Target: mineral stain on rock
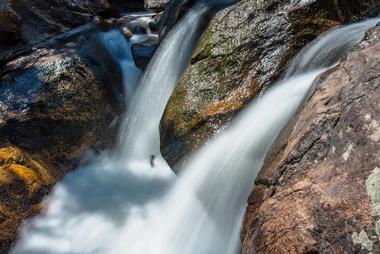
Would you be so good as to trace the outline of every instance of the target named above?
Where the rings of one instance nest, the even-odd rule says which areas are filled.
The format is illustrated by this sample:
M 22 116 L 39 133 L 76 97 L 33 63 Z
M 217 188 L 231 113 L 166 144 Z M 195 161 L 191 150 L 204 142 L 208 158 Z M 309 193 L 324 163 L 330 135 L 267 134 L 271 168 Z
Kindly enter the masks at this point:
M 24 219 L 32 216 L 41 211 L 43 198 L 50 190 L 53 184 L 58 180 L 62 173 L 57 166 L 52 164 L 48 161 L 34 154 L 29 153 L 15 147 L 9 146 L 0 148 L 0 237 L 0 252 L 8 248 L 14 240 L 17 234 L 19 225 Z

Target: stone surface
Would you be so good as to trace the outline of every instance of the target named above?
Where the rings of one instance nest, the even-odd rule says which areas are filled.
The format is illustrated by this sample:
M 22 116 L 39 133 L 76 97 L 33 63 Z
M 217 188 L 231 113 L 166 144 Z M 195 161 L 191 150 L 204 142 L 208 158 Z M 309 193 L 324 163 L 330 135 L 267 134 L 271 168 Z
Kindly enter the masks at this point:
M 293 122 L 284 133 L 279 142 L 273 149 L 256 181 L 256 186 L 249 200 L 242 238 L 244 254 L 283 253 L 380 253 L 380 208 L 380 142 L 380 26 L 367 33 L 367 38 L 348 55 L 339 66 L 325 74 L 319 81 L 315 92 Z
M 157 30 L 161 39 L 163 39 L 170 30 L 185 13 L 188 9 L 190 5 L 192 0 L 171 0 L 164 6 L 163 11 L 159 13 L 156 17 L 154 22 L 152 23 L 152 27 Z
M 102 64 L 90 55 L 90 46 L 80 45 L 72 42 L 61 47 L 46 49 L 39 49 L 29 55 L 18 58 L 8 63 L 0 73 L 1 78 L 0 85 L 0 143 L 19 147 L 40 154 L 59 163 L 69 163 L 90 147 L 100 149 L 111 143 L 113 137 L 110 125 L 120 112 L 112 95 L 104 80 L 104 70 Z
M 20 40 L 21 36 L 21 22 L 20 17 L 16 14 L 18 13 L 14 12 L 9 3 L 7 0 L 0 0 L 0 42 L 10 43 L 9 42 Z
M 220 129 L 253 98 L 269 85 L 279 78 L 288 61 L 306 44 L 323 32 L 332 27 L 339 25 L 341 21 L 338 16 L 337 11 L 328 4 L 317 1 L 305 6 L 301 5 L 294 0 L 284 5 L 284 1 L 261 1 L 245 0 L 223 11 L 214 18 L 197 51 L 193 56 L 192 63 L 180 81 L 171 97 L 161 124 L 162 153 L 169 164 L 177 168 L 184 158 L 200 146 L 211 136 Z
M 18 228 L 24 219 L 34 215 L 39 212 L 42 206 L 41 203 L 42 199 L 61 175 L 62 173 L 55 166 L 38 156 L 30 154 L 24 151 L 14 147 L 4 147 L 0 149 L 0 240 L 0 253 L 6 253 L 7 248 L 10 246 L 16 237 Z
M 157 9 L 162 10 L 165 6 L 170 0 L 145 0 L 144 3 L 145 8 L 153 9 Z

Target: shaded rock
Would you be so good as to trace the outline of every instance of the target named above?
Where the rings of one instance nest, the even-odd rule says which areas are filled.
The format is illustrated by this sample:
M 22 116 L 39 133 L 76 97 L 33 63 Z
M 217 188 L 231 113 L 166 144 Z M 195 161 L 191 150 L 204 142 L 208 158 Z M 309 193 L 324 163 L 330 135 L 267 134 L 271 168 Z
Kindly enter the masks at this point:
M 107 17 L 111 16 L 116 17 L 122 13 L 135 8 L 143 8 L 143 0 L 126 1 L 110 0 L 96 0 L 92 1 L 70 0 L 55 1 L 53 0 L 1 0 L 0 4 L 0 33 L 11 32 L 11 36 L 6 38 L 16 37 L 18 39 L 17 43 L 0 45 L 2 49 L 0 52 L 0 64 L 13 59 L 15 54 L 19 52 L 32 47 L 36 44 L 40 43 L 60 34 L 65 33 L 82 25 L 88 24 L 95 16 L 99 15 Z M 0 40 L 2 43 L 3 36 Z
M 64 32 L 71 28 L 87 23 L 91 20 L 93 16 L 106 9 L 110 6 L 107 0 L 83 1 L 70 1 L 66 0 L 62 1 L 38 0 L 20 0 L 16 1 L 10 0 L 14 10 L 21 18 L 23 23 L 22 30 L 22 38 L 29 43 L 34 43 L 44 38 L 50 37 L 55 34 Z
M 380 185 L 380 50 L 380 26 L 367 33 L 367 38 L 348 55 L 339 66 L 325 74 L 317 84 L 317 89 L 280 140 L 279 144 L 274 147 L 257 179 L 257 184 L 248 202 L 243 234 L 243 254 L 283 253 L 380 253 L 379 237 L 380 215 L 379 203 Z
M 331 9 L 330 2 L 322 1 L 309 1 L 309 5 L 303 5 L 295 1 L 261 1 L 245 0 L 219 13 L 213 20 L 211 24 L 193 57 L 191 65 L 181 79 L 170 99 L 161 123 L 161 149 L 164 157 L 173 167 L 219 130 L 254 97 L 280 77 L 288 61 L 305 45 L 323 32 L 342 23 L 336 9 Z
M 63 173 L 58 170 L 56 166 L 37 156 L 26 152 L 14 147 L 5 147 L 0 149 L 0 239 L 0 253 L 6 253 L 6 251 L 15 239 L 17 235 L 17 231 L 19 226 L 25 218 L 31 217 L 40 211 L 42 207 L 41 203 L 42 199 L 61 175 Z
M 161 39 L 162 40 L 170 30 L 185 13 L 188 9 L 192 2 L 192 0 L 170 0 L 165 6 L 165 7 L 162 12 L 157 15 L 155 19 L 152 23 L 152 28 L 158 31 L 158 33 Z
M 0 0 L 0 42 L 10 43 L 10 42 L 19 40 L 21 37 L 21 21 L 19 16 L 14 12 L 9 3 L 7 0 Z
M 142 69 L 145 69 L 149 63 L 154 53 L 158 46 L 157 44 L 153 45 L 152 45 L 134 44 L 132 48 L 135 62 L 138 67 Z

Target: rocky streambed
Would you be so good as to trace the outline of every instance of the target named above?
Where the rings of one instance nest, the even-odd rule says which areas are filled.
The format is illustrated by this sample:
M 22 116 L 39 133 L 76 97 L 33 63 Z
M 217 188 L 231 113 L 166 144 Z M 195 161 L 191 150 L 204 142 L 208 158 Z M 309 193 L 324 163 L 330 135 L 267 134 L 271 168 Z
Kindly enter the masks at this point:
M 110 149 L 115 145 L 123 109 L 120 74 L 112 61 L 106 61 L 94 39 L 94 32 L 124 27 L 128 20 L 121 18 L 127 12 L 150 9 L 157 13 L 152 29 L 162 38 L 193 2 L 182 0 L 160 1 L 38 1 L 22 1 L 0 0 L 0 253 L 6 253 L 17 236 L 18 228 L 25 219 L 41 212 L 42 200 L 60 178 L 86 160 L 87 155 Z M 318 81 L 316 90 L 268 156 L 264 167 L 257 180 L 248 203 L 242 238 L 244 253 L 380 253 L 378 225 L 379 159 L 379 137 L 380 31 L 378 27 L 370 31 L 362 42 L 349 52 L 340 65 L 327 73 Z M 380 6 L 377 1 L 337 0 L 291 1 L 275 0 L 244 0 L 222 11 L 213 19 L 192 59 L 191 63 L 172 94 L 161 122 L 161 152 L 175 171 L 184 163 L 190 155 L 217 133 L 228 127 L 230 120 L 251 101 L 282 76 L 286 65 L 305 45 L 322 33 L 334 27 L 380 14 Z M 135 50 L 135 60 L 141 68 L 145 67 L 154 48 L 146 55 L 139 55 L 147 45 L 139 45 Z

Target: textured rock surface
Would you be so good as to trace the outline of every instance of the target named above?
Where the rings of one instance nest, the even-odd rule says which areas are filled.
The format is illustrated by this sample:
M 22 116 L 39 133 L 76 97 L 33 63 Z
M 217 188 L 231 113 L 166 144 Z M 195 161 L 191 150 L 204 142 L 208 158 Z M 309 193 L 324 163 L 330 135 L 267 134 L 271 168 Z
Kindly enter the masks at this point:
M 264 88 L 275 81 L 279 77 L 287 62 L 306 44 L 327 29 L 340 24 L 342 13 L 346 14 L 350 9 L 341 10 L 331 6 L 330 1 L 318 1 L 306 6 L 302 6 L 294 1 L 290 4 L 284 4 L 285 1 L 261 1 L 245 0 L 217 15 L 212 22 L 192 60 L 192 64 L 188 69 L 172 95 L 163 118 L 161 126 L 162 153 L 170 164 L 174 165 L 202 144 Z M 363 9 L 368 10 L 368 5 L 361 6 L 353 10 L 361 15 Z
M 0 149 L 0 233 L 0 253 L 6 253 L 6 249 L 12 244 L 17 234 L 18 227 L 24 219 L 31 216 L 40 211 L 42 198 L 50 189 L 62 173 L 57 170 L 55 166 L 37 156 L 28 153 L 14 147 L 5 147 Z
M 144 2 L 144 6 L 147 8 L 154 9 L 163 9 L 164 7 L 170 0 L 145 0 Z
M 8 63 L 0 74 L 1 78 L 0 85 L 1 89 L 0 96 L 0 144 L 13 145 L 45 156 L 59 163 L 66 163 L 76 158 L 85 150 L 92 146 L 102 148 L 107 143 L 111 143 L 110 125 L 119 112 L 105 84 L 103 69 L 102 65 L 89 55 L 90 46 L 78 45 L 73 42 L 61 47 L 46 49 L 40 49 L 29 55 L 18 58 Z
M 380 253 L 380 208 L 379 198 L 380 192 L 380 27 L 377 27 L 367 35 L 367 39 L 363 42 L 343 60 L 342 64 L 322 77 L 315 92 L 284 135 L 279 145 L 274 148 L 257 180 L 257 184 L 249 200 L 243 234 L 243 254 L 280 253 Z

